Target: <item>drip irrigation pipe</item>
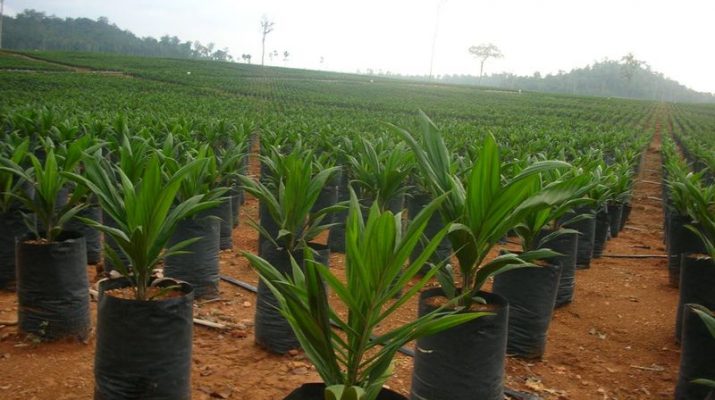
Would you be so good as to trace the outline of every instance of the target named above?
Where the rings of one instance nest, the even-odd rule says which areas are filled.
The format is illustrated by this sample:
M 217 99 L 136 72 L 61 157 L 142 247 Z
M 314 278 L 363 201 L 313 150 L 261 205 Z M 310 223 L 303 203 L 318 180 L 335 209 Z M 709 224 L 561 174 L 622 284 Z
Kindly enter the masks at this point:
M 633 258 L 637 259 L 648 258 L 668 258 L 671 257 L 667 255 L 655 254 L 635 254 L 631 255 L 623 254 L 603 254 L 602 257 L 607 258 Z
M 257 293 L 257 288 L 250 284 L 225 275 L 220 275 L 220 279 L 224 281 L 244 289 L 253 293 Z M 504 393 L 508 396 L 516 400 L 540 400 L 539 397 L 528 393 L 516 391 L 505 387 Z M 406 347 L 401 347 L 398 351 L 401 353 L 410 357 L 415 357 L 415 351 Z M 330 322 L 333 327 L 340 329 L 340 328 L 332 319 Z M 371 340 L 375 340 L 375 337 L 371 335 Z
M 220 279 L 249 291 L 255 293 L 257 293 L 257 287 L 254 286 L 250 284 L 233 278 L 225 275 L 220 275 Z

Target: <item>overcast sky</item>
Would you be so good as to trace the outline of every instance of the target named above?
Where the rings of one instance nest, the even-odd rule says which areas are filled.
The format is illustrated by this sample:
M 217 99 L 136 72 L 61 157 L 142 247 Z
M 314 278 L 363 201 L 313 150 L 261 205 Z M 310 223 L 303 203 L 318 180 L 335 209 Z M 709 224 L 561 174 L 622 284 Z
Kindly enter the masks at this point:
M 288 51 L 291 55 L 288 66 L 328 69 L 351 72 L 369 69 L 414 74 L 429 74 L 433 37 L 437 26 L 434 66 L 434 74 L 478 73 L 478 64 L 466 50 L 472 45 L 491 41 L 502 50 L 505 58 L 487 62 L 484 73 L 509 72 L 518 74 L 549 73 L 585 66 L 603 58 L 617 59 L 629 52 L 671 78 L 699 91 L 715 92 L 715 53 L 713 44 L 715 20 L 715 0 L 582 0 L 320 0 L 5 0 L 5 11 L 10 16 L 29 7 L 61 17 L 108 17 L 110 21 L 141 36 L 177 35 L 182 40 L 198 40 L 203 43 L 214 42 L 218 48 L 228 47 L 234 57 L 250 52 L 255 60 L 260 60 L 260 20 L 263 14 L 275 23 L 274 32 L 267 37 L 267 50 Z

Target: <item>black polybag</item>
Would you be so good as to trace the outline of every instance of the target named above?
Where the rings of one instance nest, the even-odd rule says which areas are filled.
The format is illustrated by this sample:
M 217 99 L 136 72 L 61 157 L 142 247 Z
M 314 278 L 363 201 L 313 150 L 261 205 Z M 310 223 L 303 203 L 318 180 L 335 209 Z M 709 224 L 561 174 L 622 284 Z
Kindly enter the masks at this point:
M 17 208 L 12 208 L 5 213 L 0 213 L 0 289 L 9 287 L 16 278 L 15 266 L 16 248 L 16 240 L 29 234 L 30 230 L 24 220 L 23 213 Z
M 675 330 L 676 342 L 680 342 L 682 331 L 682 322 L 685 305 L 690 303 L 699 304 L 715 311 L 715 263 L 712 259 L 683 256 L 681 259 L 679 295 L 676 317 L 676 323 Z
M 223 200 L 218 206 L 213 209 L 213 214 L 220 219 L 220 243 L 219 241 L 220 250 L 227 250 L 233 248 L 232 232 L 233 228 L 232 215 L 232 207 L 231 198 L 229 197 Z
M 265 283 L 261 279 L 258 284 L 256 303 L 254 336 L 256 343 L 274 353 L 284 354 L 293 349 L 299 348 L 300 345 L 288 321 L 280 314 L 278 301 Z M 277 248 L 270 243 L 264 243 L 264 247 L 261 252 L 261 257 L 283 274 L 292 274 L 292 267 L 290 253 L 282 248 Z M 329 263 L 329 247 L 311 243 L 310 247 L 318 252 L 313 256 L 315 261 L 325 265 Z M 303 250 L 297 250 L 293 256 L 298 265 L 303 265 Z
M 562 255 L 552 258 L 553 263 L 560 265 L 561 269 L 557 293 L 556 296 L 555 307 L 559 307 L 567 304 L 573 301 L 575 282 L 576 256 L 579 237 L 577 233 L 565 233 L 544 244 L 544 246 Z
M 122 400 L 126 399 L 159 400 L 187 400 L 191 398 L 191 367 L 193 316 L 193 290 L 189 284 L 178 282 L 182 295 L 158 300 L 147 300 L 125 299 L 108 295 L 104 291 L 130 286 L 126 277 L 102 281 L 99 286 L 100 294 L 97 309 L 97 331 L 95 357 L 95 400 Z M 167 279 L 165 284 L 176 285 L 176 281 Z
M 230 197 L 232 217 L 232 228 L 238 227 L 240 222 L 239 219 L 240 211 L 240 207 L 242 203 L 243 192 L 241 188 L 233 186 L 230 191 Z
M 708 400 L 713 399 L 714 389 L 691 381 L 704 378 L 715 380 L 715 340 L 700 317 L 692 308 L 693 304 L 686 304 L 684 309 L 682 339 L 679 373 L 675 391 L 675 400 Z
M 595 218 L 588 218 L 566 225 L 565 228 L 573 229 L 579 232 L 579 236 L 577 244 L 576 263 L 576 269 L 585 269 L 590 267 L 590 263 L 593 255 L 593 250 L 595 235 L 595 227 L 596 223 Z M 576 209 L 565 218 L 566 219 L 579 215 L 587 214 L 593 216 L 595 211 L 590 207 L 582 207 Z
M 259 223 L 261 227 L 270 237 L 268 238 L 263 235 L 263 233 L 259 232 L 258 239 L 258 255 L 262 257 L 263 256 L 262 252 L 264 248 L 272 247 L 273 245 L 271 240 L 275 240 L 279 233 L 280 227 L 274 220 L 263 201 L 259 201 Z
M 189 239 L 199 238 L 199 240 L 182 249 L 187 253 L 166 256 L 164 266 L 164 276 L 187 282 L 194 288 L 194 295 L 196 299 L 217 297 L 219 293 L 219 255 L 220 225 L 221 221 L 217 218 L 206 213 L 202 213 L 192 218 L 188 218 L 179 222 L 174 233 L 168 243 L 169 247 Z
M 666 249 L 669 257 L 668 259 L 669 281 L 671 286 L 679 288 L 681 263 L 681 257 L 687 253 L 705 253 L 705 248 L 703 242 L 696 234 L 685 226 L 693 224 L 692 218 L 688 216 L 682 216 L 675 212 L 670 212 L 668 220 L 668 228 L 666 234 Z
M 489 311 L 496 314 L 481 317 L 430 336 L 425 336 L 418 339 L 415 355 L 410 399 L 415 400 L 427 399 L 434 400 L 503 400 L 507 335 L 507 326 L 509 307 L 506 300 L 496 294 L 480 292 L 479 296 L 485 299 L 488 304 L 495 307 Z M 436 308 L 427 302 L 428 299 L 442 294 L 440 287 L 421 292 L 418 312 L 420 316 L 432 311 Z
M 18 306 L 18 323 L 20 331 L 33 334 L 43 339 L 52 340 L 74 336 L 82 340 L 88 337 L 91 325 L 89 309 L 89 286 L 87 276 L 86 250 L 84 238 L 76 233 L 64 232 L 53 242 L 40 242 L 31 234 L 17 241 L 16 249 Z
M 64 226 L 64 230 L 77 232 L 83 235 L 86 243 L 87 259 L 87 264 L 98 264 L 102 258 L 102 235 L 100 231 L 89 226 L 77 219 L 72 219 Z M 100 223 L 102 222 L 102 209 L 98 206 L 90 206 L 79 211 L 77 215 L 79 217 L 87 218 Z
M 495 276 L 492 291 L 506 299 L 509 306 L 507 354 L 525 358 L 541 358 L 545 351 L 547 335 L 552 316 L 559 283 L 560 265 L 554 264 L 547 264 L 542 266 L 519 268 L 500 273 Z
M 620 232 L 623 209 L 622 203 L 611 203 L 607 205 L 607 210 L 609 221 L 609 230 L 611 238 L 616 238 Z
M 609 216 L 605 207 L 596 214 L 595 220 L 596 226 L 594 238 L 593 253 L 593 258 L 600 258 L 602 255 L 605 248 L 610 228 L 609 220 Z

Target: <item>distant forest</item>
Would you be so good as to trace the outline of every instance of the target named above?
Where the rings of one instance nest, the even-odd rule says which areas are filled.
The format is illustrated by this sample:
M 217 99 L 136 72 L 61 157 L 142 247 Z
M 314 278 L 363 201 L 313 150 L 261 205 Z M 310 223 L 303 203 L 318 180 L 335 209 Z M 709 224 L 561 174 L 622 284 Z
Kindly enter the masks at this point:
M 479 76 L 461 75 L 448 75 L 440 77 L 442 81 L 448 83 L 471 84 L 508 89 L 608 97 L 617 97 L 677 102 L 715 102 L 715 94 L 694 91 L 654 70 L 646 63 L 627 56 L 621 61 L 606 60 L 567 72 L 542 76 L 538 73 L 531 76 L 521 76 L 505 73 L 484 76 L 480 82 Z
M 117 53 L 140 56 L 153 56 L 179 58 L 206 59 L 224 61 L 233 61 L 227 49 L 215 49 L 213 42 L 204 45 L 197 41 L 181 41 L 178 37 L 166 35 L 158 39 L 151 37 L 139 38 L 130 31 L 121 29 L 104 17 L 94 20 L 86 18 L 61 18 L 54 16 L 49 16 L 42 12 L 34 10 L 25 10 L 14 17 L 5 17 L 3 23 L 2 48 L 19 50 L 83 51 Z
M 227 49 L 216 49 L 214 43 L 202 44 L 197 41 L 181 41 L 178 37 L 166 35 L 158 39 L 151 37 L 140 38 L 129 31 L 121 29 L 104 17 L 94 20 L 86 18 L 61 18 L 33 10 L 26 10 L 13 17 L 5 17 L 3 24 L 3 47 L 8 49 L 26 50 L 81 51 L 116 53 L 131 55 L 234 61 Z M 652 69 L 647 63 L 635 59 L 631 54 L 618 61 L 606 60 L 567 72 L 542 76 L 538 72 L 532 76 L 520 76 L 508 73 L 493 74 L 482 77 L 467 75 L 445 75 L 437 78 L 440 82 L 484 86 L 506 89 L 610 97 L 618 97 L 679 102 L 715 102 L 715 94 L 694 91 Z M 386 73 L 381 75 L 403 78 L 427 80 L 427 76 L 405 76 Z M 244 60 L 251 56 L 243 55 Z

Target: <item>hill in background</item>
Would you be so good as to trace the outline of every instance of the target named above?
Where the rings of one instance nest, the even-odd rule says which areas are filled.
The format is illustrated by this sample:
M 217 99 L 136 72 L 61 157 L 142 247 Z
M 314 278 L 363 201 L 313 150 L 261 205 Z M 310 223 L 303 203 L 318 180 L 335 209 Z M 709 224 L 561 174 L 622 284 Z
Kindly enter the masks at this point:
M 94 20 L 86 18 L 60 18 L 33 10 L 26 10 L 13 17 L 5 17 L 3 28 L 3 47 L 12 50 L 75 51 L 116 53 L 129 55 L 233 61 L 228 49 L 216 49 L 213 43 L 204 45 L 197 41 L 181 41 L 178 37 L 166 35 L 158 39 L 151 37 L 139 37 L 127 30 L 123 30 L 104 17 Z M 618 97 L 678 102 L 715 102 L 715 94 L 697 92 L 653 70 L 644 62 L 636 60 L 632 57 L 623 61 L 604 60 L 585 67 L 542 77 L 538 72 L 532 76 L 522 76 L 506 73 L 494 74 L 481 78 L 469 75 L 447 75 L 436 78 L 443 83 L 487 86 L 506 89 L 608 97 Z M 409 76 L 410 79 L 428 80 L 423 76 Z M 400 75 L 388 74 L 392 77 L 404 77 Z

